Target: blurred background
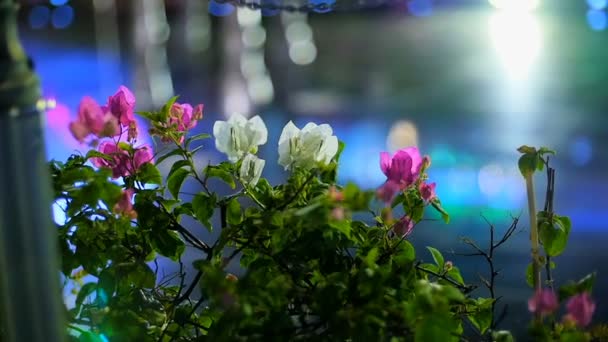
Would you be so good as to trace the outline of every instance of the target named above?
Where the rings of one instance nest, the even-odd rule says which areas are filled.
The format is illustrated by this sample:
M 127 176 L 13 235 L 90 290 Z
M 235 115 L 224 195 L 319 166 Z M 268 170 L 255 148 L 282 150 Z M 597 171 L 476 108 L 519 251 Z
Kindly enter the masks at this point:
M 269 8 L 255 10 L 207 0 L 23 0 L 20 16 L 21 37 L 42 79 L 43 92 L 49 106 L 46 121 L 48 158 L 63 159 L 77 150 L 87 150 L 73 139 L 67 128 L 81 98 L 88 94 L 103 103 L 123 83 L 135 91 L 138 111 L 156 108 L 174 94 L 181 95 L 180 102 L 205 103 L 204 119 L 195 132 L 211 132 L 213 122 L 236 112 L 263 117 L 269 129 L 269 143 L 261 149 L 261 157 L 268 161 L 264 173 L 275 185 L 287 176 L 277 163 L 276 145 L 283 125 L 291 119 L 299 126 L 309 121 L 331 124 L 337 136 L 346 143 L 339 174 L 341 182 L 353 181 L 365 188 L 377 188 L 385 179 L 378 166 L 378 152 L 416 145 L 433 159 L 430 176 L 437 184 L 437 192 L 453 220 L 449 226 L 435 220 L 421 223 L 412 238 L 421 258 L 430 259 L 423 247 L 433 244 L 464 270 L 467 281 L 478 281 L 478 274 L 487 275 L 484 260 L 448 254 L 470 251 L 458 238 L 466 235 L 485 245 L 489 235 L 485 216 L 501 233 L 511 224 L 512 218 L 521 214 L 520 232 L 498 252 L 497 266 L 502 270 L 498 292 L 509 305 L 508 322 L 524 327 L 529 318 L 526 301 L 530 294 L 524 280 L 529 251 L 524 182 L 517 168 L 517 147 L 523 144 L 552 147 L 559 153 L 551 162 L 557 170 L 555 208 L 558 213 L 572 217 L 573 229 L 567 252 L 556 259 L 557 268 L 554 276 L 559 285 L 598 270 L 596 320 L 608 320 L 608 296 L 604 290 L 608 283 L 608 223 L 608 176 L 608 151 L 601 146 L 608 142 L 608 65 L 608 31 L 607 0 L 389 0 L 263 0 L 267 3 L 298 6 L 304 5 L 312 11 L 290 13 Z M 210 139 L 200 157 L 200 164 L 223 161 Z M 538 201 L 543 204 L 545 176 L 539 175 Z

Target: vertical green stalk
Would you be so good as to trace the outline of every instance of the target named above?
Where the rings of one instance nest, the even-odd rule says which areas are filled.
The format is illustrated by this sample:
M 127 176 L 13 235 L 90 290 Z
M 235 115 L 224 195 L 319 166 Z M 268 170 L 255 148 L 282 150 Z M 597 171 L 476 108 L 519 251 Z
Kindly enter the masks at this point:
M 541 288 L 541 266 L 539 262 L 539 240 L 536 210 L 536 204 L 533 179 L 533 173 L 530 173 L 525 176 L 527 192 L 530 227 L 531 252 L 532 256 L 533 282 L 533 286 L 536 292 Z

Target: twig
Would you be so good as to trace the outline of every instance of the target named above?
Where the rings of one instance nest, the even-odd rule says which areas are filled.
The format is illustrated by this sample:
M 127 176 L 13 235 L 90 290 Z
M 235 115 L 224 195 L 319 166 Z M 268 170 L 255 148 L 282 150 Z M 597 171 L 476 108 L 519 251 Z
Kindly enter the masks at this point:
M 473 291 L 476 287 L 473 285 L 463 285 L 454 280 L 453 279 L 446 276 L 430 270 L 424 268 L 420 266 L 420 262 L 418 262 L 415 266 L 416 269 L 423 272 L 434 276 L 438 278 L 446 281 L 463 291 L 464 293 L 468 293 Z
M 309 176 L 301 185 L 296 191 L 293 196 L 292 196 L 287 200 L 283 202 L 283 204 L 278 207 L 277 210 L 281 210 L 284 209 L 295 200 L 296 200 L 301 193 L 309 182 L 314 178 L 316 174 L 313 171 Z
M 547 185 L 545 201 L 544 207 L 544 211 L 548 214 L 550 223 L 552 223 L 553 217 L 553 205 L 554 195 L 555 169 L 549 166 L 549 158 L 548 156 L 545 162 L 547 171 Z M 546 263 L 545 265 L 547 282 L 548 286 L 552 291 L 554 287 L 553 284 L 554 281 L 552 277 L 551 266 L 551 257 L 546 253 Z

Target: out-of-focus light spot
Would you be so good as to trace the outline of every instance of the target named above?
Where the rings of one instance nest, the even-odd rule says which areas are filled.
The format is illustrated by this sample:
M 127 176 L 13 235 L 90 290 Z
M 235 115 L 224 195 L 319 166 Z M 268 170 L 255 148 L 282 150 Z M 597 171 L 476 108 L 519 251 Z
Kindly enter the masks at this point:
M 429 16 L 433 13 L 433 8 L 431 0 L 410 0 L 407 4 L 408 11 L 413 15 L 419 17 L 424 17 Z
M 317 54 L 317 50 L 315 45 L 310 41 L 303 41 L 299 42 L 296 42 L 290 45 L 289 50 L 289 56 L 294 63 L 300 65 L 307 65 L 312 63 L 316 58 Z
M 259 10 L 255 10 L 247 8 L 238 8 L 237 13 L 237 20 L 240 26 L 249 26 L 258 25 L 261 21 L 261 13 Z
M 495 49 L 509 77 L 518 80 L 526 78 L 531 67 L 540 54 L 542 37 L 539 25 L 537 19 L 529 13 L 525 12 L 515 12 L 507 11 L 493 14 L 490 18 L 489 24 L 490 28 L 490 36 Z
M 250 101 L 240 75 L 238 73 L 234 74 L 228 75 L 225 83 L 224 94 L 224 114 L 229 117 L 234 113 L 239 113 L 245 116 L 250 115 Z
M 109 342 L 109 340 L 104 334 L 100 334 L 99 337 L 102 342 Z
M 249 52 L 244 52 L 241 56 L 241 61 L 240 67 L 244 77 L 249 78 L 265 73 L 266 68 L 263 54 L 258 51 L 251 51 Z
M 476 174 L 475 170 L 471 167 L 466 165 L 463 165 L 452 168 L 448 171 L 447 178 L 448 180 L 446 185 L 452 193 L 457 194 L 467 194 L 471 196 L 477 195 L 477 189 Z
M 570 156 L 574 164 L 578 166 L 584 166 L 589 163 L 592 159 L 593 155 L 593 150 L 592 143 L 590 139 L 586 137 L 577 137 L 570 146 Z
M 486 195 L 491 196 L 498 194 L 503 188 L 505 179 L 504 178 L 504 172 L 502 168 L 497 164 L 489 164 L 482 167 L 478 175 L 478 182 L 479 188 L 482 193 Z
M 415 124 L 410 121 L 405 120 L 401 120 L 394 123 L 390 129 L 387 139 L 387 146 L 389 151 L 393 152 L 399 149 L 418 145 L 418 133 Z
M 235 8 L 232 4 L 224 3 L 219 3 L 213 0 L 209 1 L 208 9 L 209 13 L 215 16 L 227 16 L 233 13 L 235 9 Z
M 313 7 L 313 11 L 317 13 L 327 13 L 331 11 L 334 4 L 335 4 L 336 0 L 310 0 L 309 3 Z
M 313 34 L 309 24 L 305 23 L 307 22 L 297 21 L 289 24 L 286 29 L 286 38 L 289 43 L 293 43 L 301 41 L 311 41 Z
M 47 98 L 45 101 L 45 108 L 48 109 L 54 109 L 56 107 L 57 103 L 55 98 Z
M 276 9 L 272 9 L 268 7 L 272 5 L 273 5 L 278 7 L 281 3 L 281 1 L 279 0 L 262 0 L 261 4 L 262 4 L 264 8 L 261 11 L 262 16 L 274 16 L 278 14 L 279 14 L 280 10 L 275 8 Z
M 271 102 L 274 96 L 274 91 L 272 81 L 268 75 L 262 75 L 252 78 L 248 83 L 248 92 L 253 102 L 257 104 L 267 104 Z
M 601 10 L 605 8 L 608 4 L 608 0 L 587 0 L 587 2 L 590 8 L 598 10 Z
M 605 12 L 600 10 L 591 9 L 587 11 L 587 21 L 589 25 L 592 29 L 596 31 L 600 31 L 606 29 L 606 28 L 608 24 L 608 20 L 607 16 Z
M 74 11 L 72 7 L 68 5 L 64 5 L 53 10 L 52 17 L 52 25 L 56 28 L 62 29 L 68 27 L 73 22 L 74 16 Z
M 29 23 L 31 27 L 35 29 L 39 29 L 44 27 L 48 24 L 50 17 L 50 9 L 45 6 L 36 6 L 31 9 L 29 16 Z
M 50 0 L 50 3 L 55 6 L 61 6 L 66 4 L 70 0 Z
M 525 11 L 530 11 L 535 9 L 540 5 L 540 0 L 489 0 L 490 4 L 497 8 L 502 10 Z
M 266 39 L 266 32 L 264 28 L 260 26 L 251 26 L 245 28 L 242 35 L 242 39 L 243 43 L 246 47 L 253 48 L 261 47 L 264 43 Z
M 431 156 L 433 165 L 448 166 L 453 166 L 456 162 L 456 155 L 452 152 L 448 146 L 437 146 L 430 151 L 429 154 Z

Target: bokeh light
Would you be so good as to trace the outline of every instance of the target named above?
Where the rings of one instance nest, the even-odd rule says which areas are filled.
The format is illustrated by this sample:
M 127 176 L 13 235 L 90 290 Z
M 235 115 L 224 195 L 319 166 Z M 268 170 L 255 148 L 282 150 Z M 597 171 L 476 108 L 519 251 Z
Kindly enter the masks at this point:
M 239 8 L 237 12 L 237 20 L 240 26 L 252 26 L 260 24 L 261 20 L 261 12 L 258 10 L 254 10 L 247 8 Z
M 526 78 L 531 67 L 540 54 L 542 42 L 541 31 L 537 19 L 531 14 L 526 12 L 508 11 L 501 11 L 492 15 L 489 22 L 490 36 L 495 49 L 504 67 L 508 77 L 514 79 L 522 79 Z
M 578 166 L 584 166 L 588 164 L 592 160 L 593 156 L 593 148 L 591 140 L 587 137 L 583 136 L 574 139 L 574 140 L 570 145 L 570 149 L 569 151 L 570 157 L 573 163 Z
M 52 24 L 55 28 L 62 29 L 67 27 L 71 25 L 73 21 L 74 17 L 74 11 L 72 7 L 68 5 L 64 5 L 53 10 L 52 15 Z
M 50 3 L 55 6 L 61 6 L 66 4 L 70 1 L 68 0 L 50 0 Z
M 408 11 L 413 15 L 419 17 L 423 17 L 430 16 L 433 12 L 433 6 L 431 0 L 410 0 L 407 4 Z
M 605 9 L 608 4 L 608 0 L 587 0 L 587 2 L 590 8 L 594 9 L 599 10 Z
M 301 65 L 306 65 L 311 64 L 315 60 L 317 55 L 317 51 L 316 47 L 313 42 L 309 41 L 300 41 L 291 44 L 289 48 L 289 56 L 292 61 L 296 64 Z
M 209 13 L 215 16 L 227 16 L 233 13 L 235 9 L 235 8 L 232 4 L 224 3 L 219 3 L 213 0 L 209 1 L 208 9 Z
M 266 104 L 271 102 L 274 96 L 274 91 L 272 81 L 268 75 L 260 75 L 251 79 L 248 83 L 248 92 L 250 96 L 252 101 L 257 104 Z
M 300 21 L 296 21 L 291 23 L 287 26 L 285 34 L 286 38 L 289 43 L 294 43 L 300 41 L 309 41 L 312 39 L 313 35 L 312 31 L 310 27 L 306 22 Z
M 606 12 L 599 10 L 593 9 L 587 10 L 587 20 L 588 24 L 592 29 L 596 31 L 600 31 L 605 30 L 608 25 L 608 20 Z
M 499 193 L 503 190 L 504 184 L 504 172 L 501 166 L 496 163 L 484 165 L 480 170 L 478 176 L 478 185 L 481 192 L 482 193 L 487 196 L 493 196 Z
M 395 122 L 391 127 L 387 139 L 387 147 L 389 151 L 394 152 L 399 149 L 408 147 L 413 146 L 418 146 L 418 131 L 414 123 L 410 121 L 406 120 L 402 120 Z
M 30 26 L 35 29 L 39 29 L 47 26 L 50 20 L 50 14 L 51 12 L 49 8 L 45 6 L 36 6 L 31 9 L 28 17 Z
M 266 39 L 266 32 L 264 28 L 260 25 L 253 26 L 247 27 L 243 30 L 242 41 L 245 46 L 249 48 L 257 48 L 262 47 Z
M 535 9 L 540 5 L 540 0 L 489 0 L 490 4 L 497 8 L 502 10 L 519 11 L 530 11 Z

